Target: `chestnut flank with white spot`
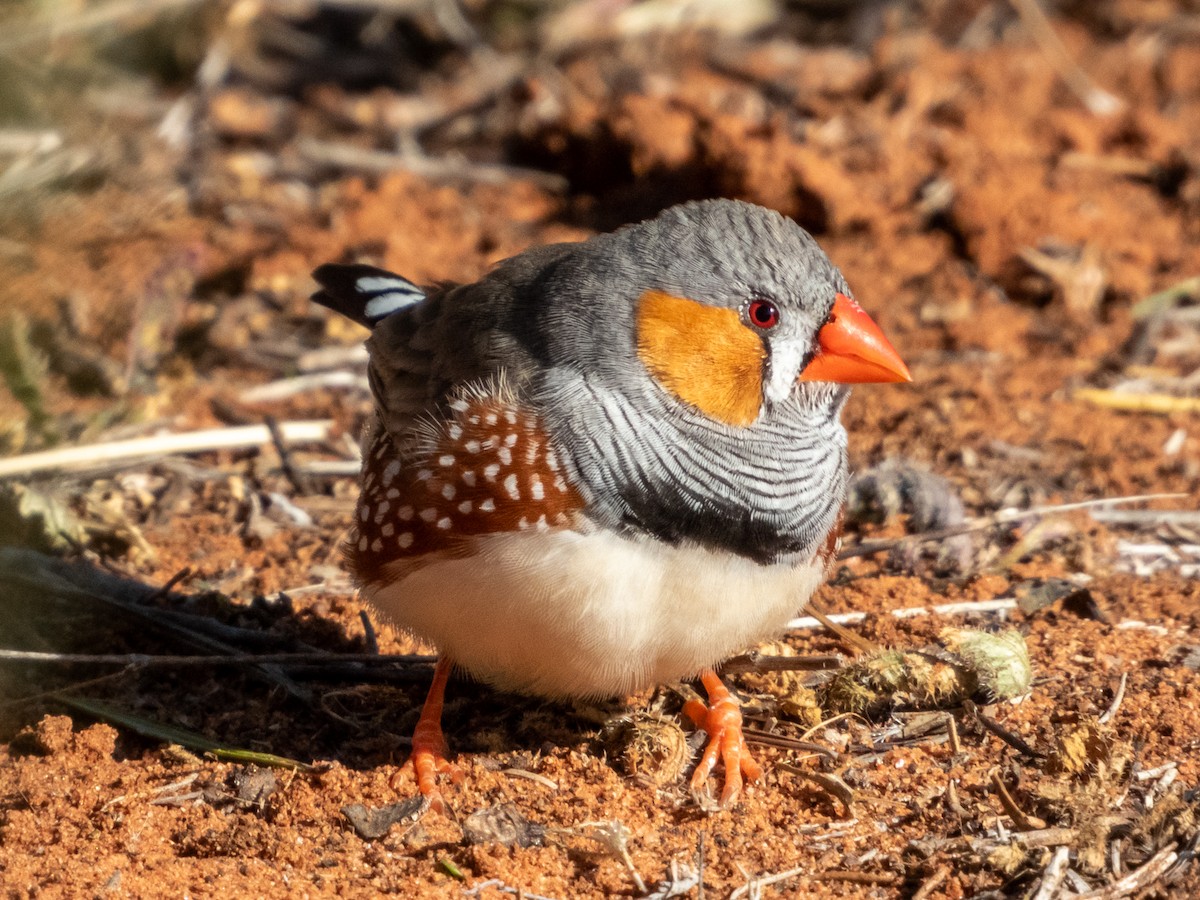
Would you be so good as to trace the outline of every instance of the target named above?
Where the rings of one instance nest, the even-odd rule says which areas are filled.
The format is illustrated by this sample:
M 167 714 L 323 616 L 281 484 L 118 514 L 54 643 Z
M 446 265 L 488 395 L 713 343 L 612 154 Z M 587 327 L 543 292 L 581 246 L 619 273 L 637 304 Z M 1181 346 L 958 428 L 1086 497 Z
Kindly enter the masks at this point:
M 561 465 L 538 419 L 503 396 L 492 395 L 459 397 L 449 403 L 447 417 L 423 435 L 420 452 L 402 461 L 388 432 L 378 427 L 366 452 L 358 514 L 347 547 L 348 560 L 358 582 L 366 584 L 378 579 L 389 563 L 453 549 L 466 536 L 565 527 L 583 504 L 580 494 L 562 478 Z

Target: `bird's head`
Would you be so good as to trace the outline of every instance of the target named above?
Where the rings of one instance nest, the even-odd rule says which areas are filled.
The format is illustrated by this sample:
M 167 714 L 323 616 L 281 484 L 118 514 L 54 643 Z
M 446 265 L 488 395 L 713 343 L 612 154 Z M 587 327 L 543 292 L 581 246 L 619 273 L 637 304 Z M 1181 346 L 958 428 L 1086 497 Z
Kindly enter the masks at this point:
M 670 400 L 737 429 L 755 424 L 775 405 L 838 402 L 847 383 L 911 381 L 907 367 L 874 322 L 853 299 L 843 276 L 804 229 L 776 212 L 738 201 L 715 200 L 674 206 L 655 218 L 588 242 L 586 252 L 570 257 L 548 277 L 556 305 L 541 316 L 541 328 L 552 359 L 622 386 L 622 393 L 664 391 Z

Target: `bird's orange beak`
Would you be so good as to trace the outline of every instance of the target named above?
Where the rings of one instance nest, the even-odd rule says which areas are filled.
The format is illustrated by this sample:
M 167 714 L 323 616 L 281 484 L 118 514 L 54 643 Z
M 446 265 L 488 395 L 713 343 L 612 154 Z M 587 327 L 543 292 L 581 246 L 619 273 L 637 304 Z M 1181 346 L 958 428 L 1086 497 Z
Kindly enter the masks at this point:
M 822 381 L 844 383 L 875 383 L 910 382 L 912 378 L 908 368 L 876 324 L 854 300 L 839 292 L 827 323 L 818 332 L 818 352 L 800 374 L 798 381 Z

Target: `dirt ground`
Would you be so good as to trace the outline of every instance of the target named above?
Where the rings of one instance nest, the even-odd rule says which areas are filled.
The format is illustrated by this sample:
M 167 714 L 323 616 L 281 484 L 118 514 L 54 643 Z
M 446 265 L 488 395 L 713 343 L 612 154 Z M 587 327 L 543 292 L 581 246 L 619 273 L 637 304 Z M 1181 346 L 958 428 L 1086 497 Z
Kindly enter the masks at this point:
M 1200 6 L 1186 0 L 1049 4 L 1049 33 L 1032 2 L 725 4 L 705 26 L 705 4 L 653 3 L 362 5 L 236 1 L 46 26 L 39 2 L 14 4 L 0 42 L 0 465 L 39 451 L 198 430 L 323 420 L 320 438 L 108 461 L 89 448 L 68 464 L 18 463 L 0 486 L 0 648 L 57 655 L 0 661 L 0 892 L 5 896 L 802 897 L 1199 896 L 1200 677 Z M 429 652 L 360 604 L 338 561 L 356 495 L 354 447 L 370 409 L 359 331 L 307 302 L 321 261 L 371 260 L 421 282 L 470 279 L 531 244 L 583 238 L 689 198 L 733 196 L 777 208 L 811 229 L 912 368 L 914 384 L 857 389 L 845 414 L 858 481 L 842 563 L 816 600 L 825 613 L 866 613 L 848 626 L 861 641 L 805 625 L 760 650 L 768 657 L 839 653 L 847 664 L 889 646 L 956 668 L 944 629 L 1015 627 L 1028 647 L 1033 684 L 1015 701 L 890 686 L 876 704 L 838 716 L 827 704 L 829 672 L 730 670 L 767 775 L 734 810 L 710 812 L 688 795 L 679 685 L 613 704 L 550 705 L 452 680 L 444 726 L 466 781 L 448 791 L 453 813 L 405 819 L 412 777 L 399 771 L 432 668 Z M 628 742 L 627 716 L 661 725 L 665 759 Z M 1147 493 L 1170 497 L 1061 511 L 1049 507 Z M 932 542 L 900 539 L 965 521 L 981 527 Z M 303 766 L 268 767 L 218 748 L 283 756 Z M 897 618 L 895 611 L 943 604 L 956 610 Z M 394 811 L 391 827 L 354 812 Z M 372 653 L 418 656 L 375 665 Z

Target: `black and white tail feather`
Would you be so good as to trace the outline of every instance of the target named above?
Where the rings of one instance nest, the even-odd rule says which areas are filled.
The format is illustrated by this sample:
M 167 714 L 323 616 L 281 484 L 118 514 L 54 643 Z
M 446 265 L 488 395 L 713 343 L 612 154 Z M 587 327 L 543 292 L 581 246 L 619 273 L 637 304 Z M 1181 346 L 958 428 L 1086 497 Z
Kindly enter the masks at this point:
M 376 267 L 363 264 L 326 264 L 317 268 L 312 275 L 322 288 L 312 296 L 312 300 L 372 329 L 382 320 L 393 314 L 409 308 L 427 298 L 424 290 L 401 276 Z

